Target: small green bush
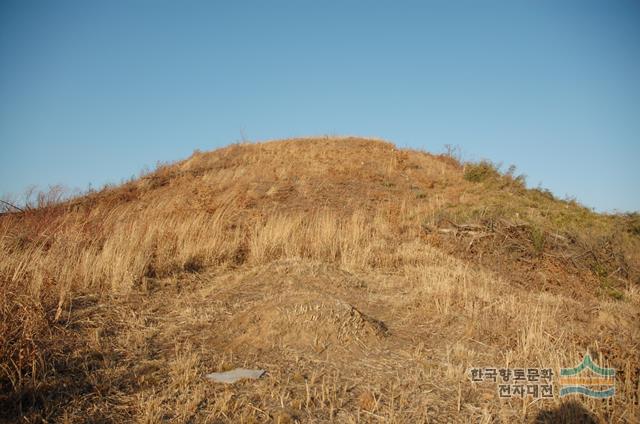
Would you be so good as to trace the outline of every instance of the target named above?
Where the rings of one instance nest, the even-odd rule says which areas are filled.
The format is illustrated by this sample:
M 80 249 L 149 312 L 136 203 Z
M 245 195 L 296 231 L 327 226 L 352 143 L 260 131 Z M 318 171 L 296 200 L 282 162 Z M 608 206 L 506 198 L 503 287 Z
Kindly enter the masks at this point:
M 608 292 L 607 293 L 610 297 L 616 300 L 623 300 L 624 298 L 624 293 L 614 288 L 609 288 Z
M 495 165 L 489 161 L 484 160 L 478 163 L 470 163 L 465 165 L 464 174 L 464 179 L 468 181 L 475 182 L 480 182 L 485 181 L 489 179 L 495 179 L 500 177 L 500 173 Z
M 532 243 L 536 253 L 540 256 L 543 252 L 545 247 L 546 241 L 546 237 L 545 232 L 541 229 L 537 227 L 532 227 L 530 233 Z
M 636 236 L 640 236 L 640 214 L 638 213 L 631 213 L 627 215 L 627 230 L 631 235 Z

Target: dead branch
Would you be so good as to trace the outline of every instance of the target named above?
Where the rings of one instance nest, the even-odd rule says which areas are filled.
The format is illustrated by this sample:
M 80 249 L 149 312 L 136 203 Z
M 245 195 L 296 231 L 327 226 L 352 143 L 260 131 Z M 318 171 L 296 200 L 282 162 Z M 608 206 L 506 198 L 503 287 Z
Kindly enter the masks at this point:
M 458 230 L 461 231 L 478 231 L 483 230 L 486 228 L 484 226 L 473 224 L 458 224 L 449 219 L 445 220 L 448 222 Z
M 25 210 L 10 203 L 6 201 L 0 199 L 0 203 L 1 203 L 10 207 L 20 212 L 25 212 Z

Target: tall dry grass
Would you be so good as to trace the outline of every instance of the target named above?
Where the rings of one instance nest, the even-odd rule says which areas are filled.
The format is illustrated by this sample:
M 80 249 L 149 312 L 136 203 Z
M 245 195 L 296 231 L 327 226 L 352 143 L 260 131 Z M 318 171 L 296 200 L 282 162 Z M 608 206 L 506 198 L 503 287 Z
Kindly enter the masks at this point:
M 375 266 L 375 249 L 381 235 L 377 224 L 382 219 L 379 215 L 370 223 L 364 213 L 357 212 L 349 216 L 342 216 L 323 209 L 305 216 L 280 213 L 250 218 L 240 223 L 230 207 L 223 207 L 212 213 L 171 211 L 155 208 L 140 209 L 127 205 L 101 210 L 93 210 L 90 214 L 67 211 L 51 221 L 38 233 L 19 232 L 39 219 L 37 210 L 25 215 L 8 216 L 0 221 L 0 277 L 3 282 L 2 312 L 3 337 L 0 361 L 3 365 L 0 378 L 19 392 L 27 385 L 44 377 L 56 359 L 48 357 L 53 351 L 48 344 L 56 342 L 46 335 L 57 327 L 65 325 L 66 312 L 72 307 L 74 296 L 89 293 L 98 293 L 105 297 L 125 295 L 148 278 L 160 278 L 187 272 L 196 272 L 209 267 L 228 268 L 248 264 L 262 264 L 285 258 L 311 258 L 315 260 L 340 263 L 347 269 Z

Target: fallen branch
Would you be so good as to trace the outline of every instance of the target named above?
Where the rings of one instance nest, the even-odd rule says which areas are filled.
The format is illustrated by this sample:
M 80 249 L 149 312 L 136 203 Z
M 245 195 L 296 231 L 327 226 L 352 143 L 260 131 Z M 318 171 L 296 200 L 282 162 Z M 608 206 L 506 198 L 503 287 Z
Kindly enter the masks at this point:
M 458 230 L 463 231 L 478 231 L 483 230 L 486 228 L 484 226 L 473 224 L 458 224 L 452 221 L 447 219 L 448 222 L 452 225 Z

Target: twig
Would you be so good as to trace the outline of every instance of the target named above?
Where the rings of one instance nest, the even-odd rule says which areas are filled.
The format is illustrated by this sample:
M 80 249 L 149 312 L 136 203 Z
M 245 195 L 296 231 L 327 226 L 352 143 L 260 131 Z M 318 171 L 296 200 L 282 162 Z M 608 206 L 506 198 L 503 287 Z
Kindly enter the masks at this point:
M 457 229 L 463 231 L 467 231 L 480 230 L 484 229 L 484 227 L 480 225 L 472 224 L 458 224 L 449 219 L 445 219 Z
M 0 202 L 6 205 L 15 209 L 20 212 L 25 212 L 25 210 L 10 203 L 6 201 L 0 199 Z
M 484 343 L 479 341 L 472 338 L 468 338 L 468 340 L 472 341 L 479 344 L 489 348 L 493 349 L 493 347 L 488 345 Z
M 383 416 L 378 415 L 363 409 L 360 411 L 370 415 L 383 421 L 387 421 L 386 420 Z

